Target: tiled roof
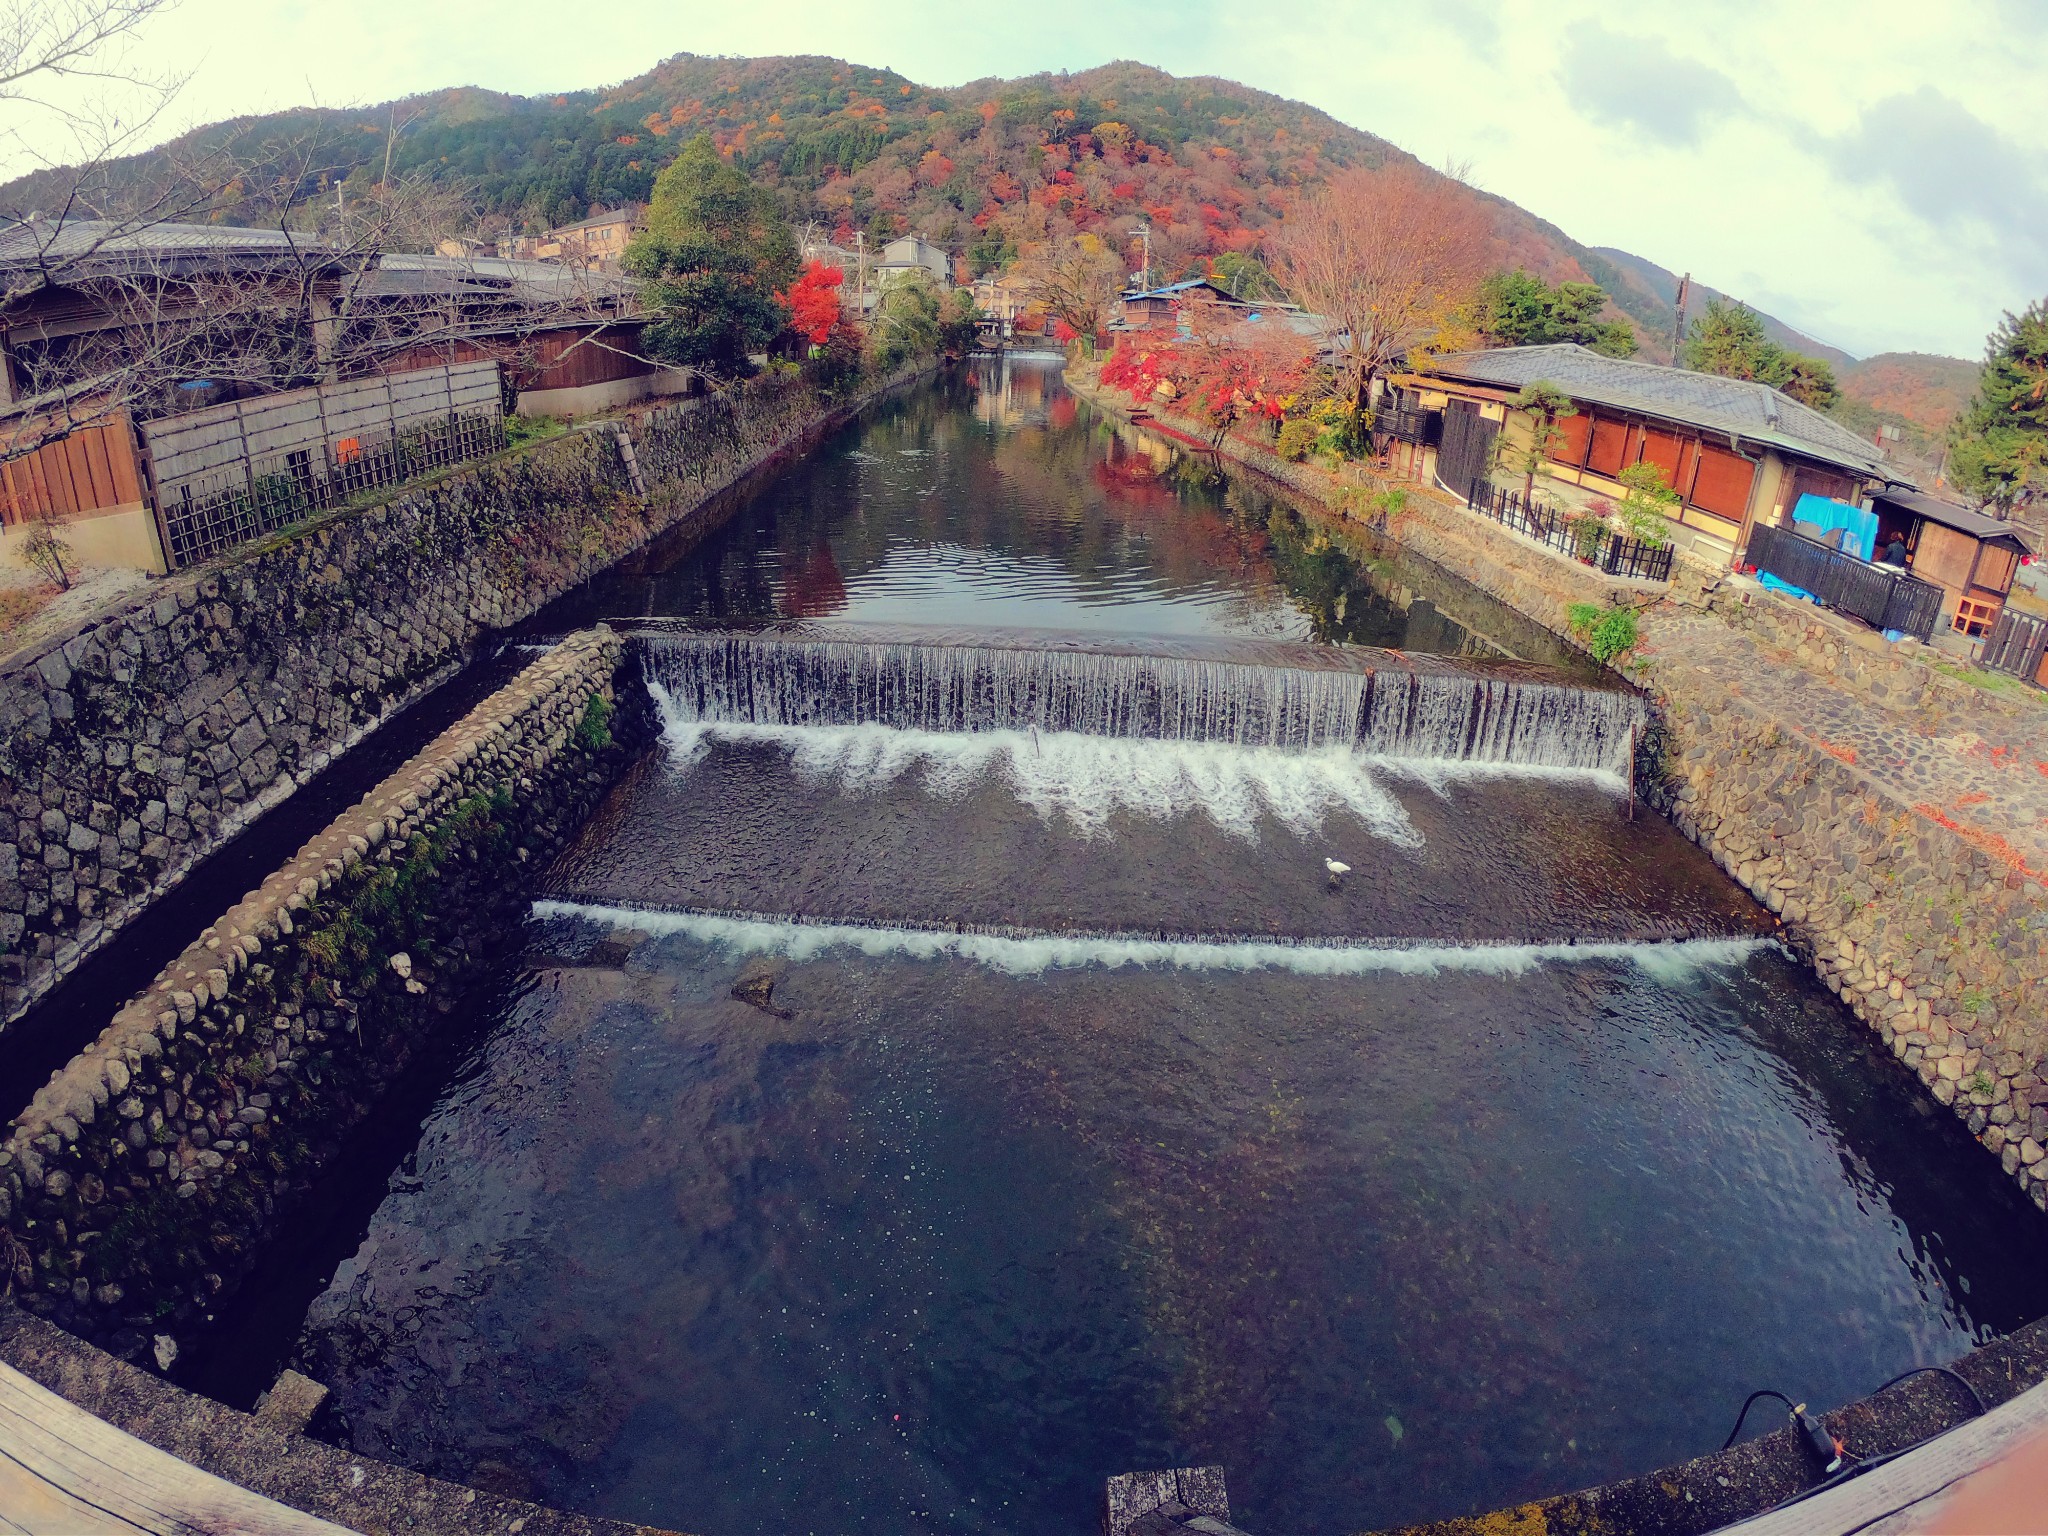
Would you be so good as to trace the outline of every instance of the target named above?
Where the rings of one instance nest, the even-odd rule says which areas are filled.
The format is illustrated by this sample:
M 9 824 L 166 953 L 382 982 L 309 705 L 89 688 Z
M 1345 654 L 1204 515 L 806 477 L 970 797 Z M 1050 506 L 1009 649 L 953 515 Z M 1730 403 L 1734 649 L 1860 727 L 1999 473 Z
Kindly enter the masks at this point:
M 167 222 L 138 226 L 106 221 L 31 219 L 0 227 L 0 268 L 27 266 L 49 261 L 90 263 L 96 260 L 128 266 L 144 261 L 259 255 L 279 255 L 316 260 L 339 253 L 326 243 L 309 235 L 277 229 Z
M 1576 344 L 1552 344 L 1450 354 L 1434 360 L 1429 371 L 1447 377 L 1517 389 L 1539 381 L 1549 382 L 1575 399 L 1723 433 L 1871 475 L 1881 475 L 1883 461 L 1876 447 L 1817 411 L 1766 385 L 1627 359 L 1608 358 Z
M 2032 552 L 2021 531 L 2012 524 L 1913 489 L 1896 487 L 1875 494 L 1874 498 L 1896 505 L 1925 518 L 1981 540 L 2005 538 L 2015 541 L 2027 552 Z
M 594 228 L 618 222 L 632 223 L 635 218 L 634 210 L 622 208 L 595 214 L 585 219 L 550 229 L 549 234 L 556 235 Z

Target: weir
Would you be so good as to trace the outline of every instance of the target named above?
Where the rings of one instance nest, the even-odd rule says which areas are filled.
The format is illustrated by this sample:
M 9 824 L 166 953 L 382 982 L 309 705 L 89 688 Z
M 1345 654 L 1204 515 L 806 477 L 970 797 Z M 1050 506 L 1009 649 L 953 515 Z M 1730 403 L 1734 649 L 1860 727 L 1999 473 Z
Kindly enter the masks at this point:
M 1338 747 L 1378 756 L 1624 772 L 1645 707 L 1636 693 L 1547 667 L 1265 641 L 1095 635 L 1067 631 L 983 630 L 801 623 L 748 632 L 616 621 L 641 649 L 645 675 L 683 720 L 712 724 L 813 727 L 876 724 L 903 730 L 972 733 L 1021 730 L 1310 751 Z

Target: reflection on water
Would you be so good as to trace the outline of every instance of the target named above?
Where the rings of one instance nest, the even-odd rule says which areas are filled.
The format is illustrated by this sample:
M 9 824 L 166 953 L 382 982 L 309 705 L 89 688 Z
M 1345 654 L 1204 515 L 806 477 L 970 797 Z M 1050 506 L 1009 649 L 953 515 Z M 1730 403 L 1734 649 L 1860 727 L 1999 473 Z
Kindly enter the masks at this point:
M 1579 666 L 1569 647 L 1472 587 L 1370 536 L 1313 526 L 1255 480 L 1222 480 L 1200 456 L 1181 456 L 1160 438 L 1108 422 L 1063 389 L 1054 360 L 984 359 L 944 381 L 891 398 L 802 463 L 748 494 L 739 514 L 701 547 L 658 545 L 549 613 L 558 627 L 600 616 L 657 615 L 749 620 L 780 617 L 1345 641 L 1429 653 L 1516 657 Z
M 551 922 L 529 988 L 440 1107 L 369 1231 L 308 1319 L 307 1368 L 335 1388 L 355 1446 L 439 1473 L 484 1478 L 589 1510 L 709 1533 L 1088 1530 L 1113 1471 L 1220 1461 L 1250 1529 L 1332 1533 L 1481 1507 L 1626 1474 L 1713 1447 L 1746 1391 L 1772 1382 L 1822 1404 L 1855 1396 L 1907 1364 L 1953 1357 L 1985 1326 L 2015 1323 L 2040 1286 L 2009 1275 L 2013 1213 L 1985 1160 L 1964 1199 L 1902 1085 L 1843 1058 L 1834 1008 L 1769 953 L 1654 975 L 1609 959 L 1555 957 L 1521 973 L 1339 976 L 1086 965 L 1019 976 L 965 954 L 809 953 L 763 962 L 699 923 L 629 923 L 623 930 Z M 727 995 L 767 964 L 779 1018 Z

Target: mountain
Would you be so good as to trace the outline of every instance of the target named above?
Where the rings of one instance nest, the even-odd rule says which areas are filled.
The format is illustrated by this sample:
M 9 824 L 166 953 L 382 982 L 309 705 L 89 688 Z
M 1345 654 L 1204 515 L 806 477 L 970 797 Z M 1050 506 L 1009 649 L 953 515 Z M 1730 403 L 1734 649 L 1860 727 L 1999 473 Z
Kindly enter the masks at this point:
M 363 188 L 390 167 L 464 189 L 481 214 L 498 225 L 539 229 L 650 195 L 655 176 L 688 138 L 704 133 L 781 197 L 791 218 L 843 241 L 918 232 L 945 246 L 973 274 L 1002 265 L 1030 240 L 1090 231 L 1134 257 L 1139 225 L 1149 226 L 1155 272 L 1176 275 L 1225 252 L 1253 250 L 1299 196 L 1335 168 L 1409 160 L 1408 153 L 1315 108 L 1222 79 L 1177 77 L 1139 63 L 934 89 L 887 71 L 824 57 L 718 58 L 680 54 L 611 89 L 522 97 L 467 86 L 358 109 L 303 109 L 206 125 L 159 149 L 103 167 L 95 201 L 143 206 L 198 165 L 237 194 L 223 221 L 262 222 L 285 201 L 323 200 L 337 181 Z M 1624 250 L 1589 247 L 1503 197 L 1471 191 L 1494 210 L 1499 264 L 1526 267 L 1547 281 L 1596 281 L 1639 330 L 1646 358 L 1669 360 L 1676 276 Z M 1922 359 L 1872 368 L 1869 403 L 1931 429 L 1954 392 L 1947 359 Z M 0 186 L 0 214 L 64 206 L 66 175 L 46 171 Z M 1850 368 L 1853 358 L 1765 315 L 1766 329 L 1784 344 Z M 1696 286 L 1693 313 L 1716 291 Z
M 1654 328 L 1660 340 L 1658 357 L 1668 360 L 1671 352 L 1670 343 L 1675 317 L 1675 304 L 1680 277 L 1650 260 L 1617 249 L 1601 247 L 1594 252 L 1611 263 L 1625 287 L 1651 308 L 1657 323 Z M 1819 357 L 1840 369 L 1856 361 L 1851 354 L 1804 334 L 1767 313 L 1757 311 L 1767 335 L 1785 348 L 1810 356 Z M 1697 317 L 1713 299 L 1736 303 L 1736 297 L 1696 281 L 1690 288 L 1687 303 L 1688 318 Z
M 1884 353 L 1852 363 L 1841 373 L 1844 387 L 1879 411 L 1894 412 L 1914 424 L 1938 435 L 1965 406 L 1977 388 L 1981 364 L 1943 356 L 1918 353 Z
M 365 182 L 391 167 L 466 186 L 485 214 L 533 229 L 576 219 L 597 207 L 641 200 L 682 142 L 700 132 L 783 196 L 791 216 L 844 237 L 920 232 L 949 247 L 975 271 L 999 264 L 1030 239 L 1091 230 L 1127 249 L 1140 222 L 1151 225 L 1155 269 L 1176 274 L 1206 257 L 1252 248 L 1301 193 L 1336 168 L 1411 159 L 1404 151 L 1311 107 L 1218 78 L 1181 78 L 1128 61 L 1090 70 L 931 89 L 892 72 L 821 57 L 734 59 L 680 55 L 610 89 L 523 98 L 467 87 L 359 109 L 299 110 L 205 126 L 158 150 L 107 166 L 102 201 L 139 203 L 188 166 L 231 160 L 241 200 L 227 216 L 250 222 L 271 215 L 280 197 L 319 198 L 337 181 Z M 1611 262 L 1517 205 L 1474 191 L 1496 210 L 1502 264 L 1524 265 L 1550 281 L 1593 280 L 1613 287 L 1624 309 L 1654 329 L 1655 301 L 1622 291 Z M 62 206 L 63 173 L 40 173 L 0 187 L 0 211 Z

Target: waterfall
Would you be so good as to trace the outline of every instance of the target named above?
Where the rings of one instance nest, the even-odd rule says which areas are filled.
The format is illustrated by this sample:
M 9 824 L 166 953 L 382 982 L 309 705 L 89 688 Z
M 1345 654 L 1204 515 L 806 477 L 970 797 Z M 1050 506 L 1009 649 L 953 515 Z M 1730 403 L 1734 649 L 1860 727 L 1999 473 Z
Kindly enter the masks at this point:
M 1208 742 L 1293 751 L 1345 748 L 1379 756 L 1624 772 L 1644 705 L 1634 692 L 1522 662 L 1477 662 L 1376 650 L 1268 642 L 1113 637 L 1066 633 L 812 624 L 752 633 L 631 625 L 648 674 L 686 718 L 712 724 L 779 726 L 882 725 L 901 730 L 944 732 L 1038 731 L 1114 738 Z

